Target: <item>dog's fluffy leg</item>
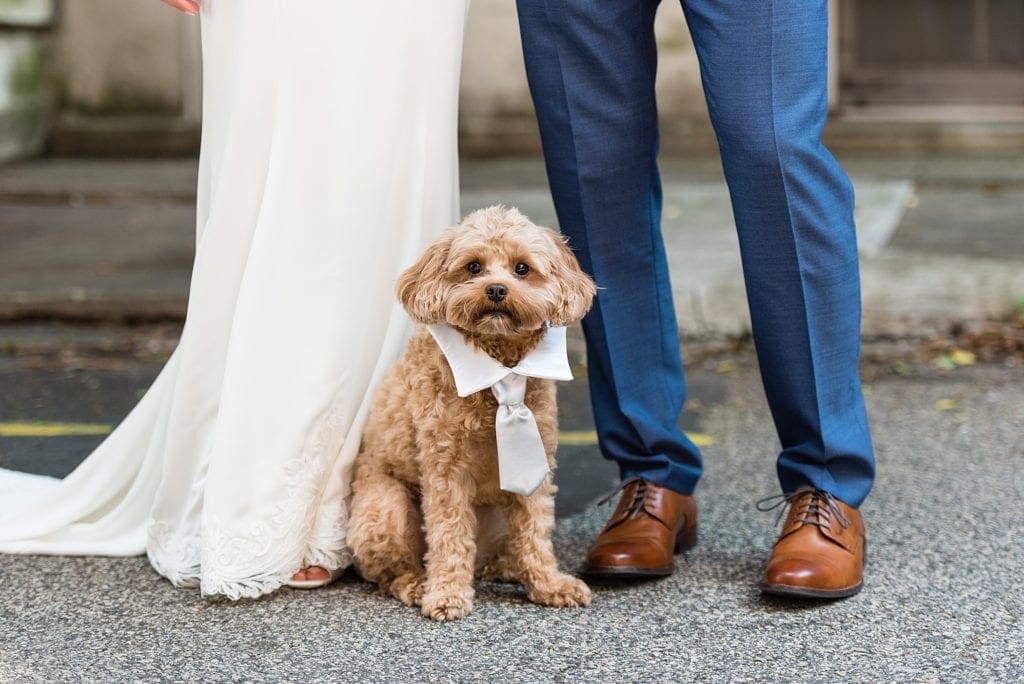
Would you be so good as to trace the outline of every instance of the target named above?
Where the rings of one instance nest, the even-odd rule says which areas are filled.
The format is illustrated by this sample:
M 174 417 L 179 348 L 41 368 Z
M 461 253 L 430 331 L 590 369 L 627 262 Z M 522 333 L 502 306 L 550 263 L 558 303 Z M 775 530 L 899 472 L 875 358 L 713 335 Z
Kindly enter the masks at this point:
M 422 503 L 427 544 L 426 565 L 426 583 L 422 604 L 423 615 L 438 621 L 454 620 L 467 616 L 471 610 L 474 594 L 473 583 L 476 552 L 476 515 L 472 502 L 475 488 L 472 480 L 464 470 L 463 464 L 453 464 L 451 457 L 424 456 L 424 473 L 422 483 Z
M 359 571 L 366 579 L 376 582 L 382 590 L 387 591 L 407 605 L 419 605 L 422 599 L 424 574 L 422 561 L 425 545 L 423 537 L 421 514 L 412 494 L 404 484 L 381 472 L 359 473 L 354 483 L 348 542 L 356 557 Z
M 560 607 L 578 607 L 588 605 L 591 599 L 590 589 L 580 580 L 559 571 L 551 540 L 554 523 L 553 485 L 546 483 L 532 495 L 528 497 L 514 495 L 509 497 L 506 508 L 512 548 L 518 568 L 518 577 L 527 590 L 529 599 L 538 604 Z

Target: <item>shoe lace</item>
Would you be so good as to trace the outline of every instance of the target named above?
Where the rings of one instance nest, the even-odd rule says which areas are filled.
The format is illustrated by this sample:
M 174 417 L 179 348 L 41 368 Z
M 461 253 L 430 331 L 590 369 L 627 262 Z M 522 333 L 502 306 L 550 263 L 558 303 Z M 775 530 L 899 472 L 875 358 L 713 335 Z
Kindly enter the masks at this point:
M 816 488 L 812 488 L 767 497 L 758 501 L 755 506 L 762 512 L 767 512 L 788 504 L 798 507 L 795 522 L 814 525 L 827 530 L 831 530 L 831 522 L 834 517 L 844 529 L 850 526 L 850 521 L 837 504 L 838 500 L 828 492 Z M 787 508 L 782 508 L 776 518 L 775 525 L 779 524 L 786 512 Z
M 643 506 L 649 491 L 648 482 L 640 477 L 632 477 L 623 481 L 597 502 L 598 506 L 606 505 L 621 491 L 625 490 L 628 486 L 634 483 L 639 483 L 634 492 L 633 499 L 629 504 L 628 515 L 635 515 Z

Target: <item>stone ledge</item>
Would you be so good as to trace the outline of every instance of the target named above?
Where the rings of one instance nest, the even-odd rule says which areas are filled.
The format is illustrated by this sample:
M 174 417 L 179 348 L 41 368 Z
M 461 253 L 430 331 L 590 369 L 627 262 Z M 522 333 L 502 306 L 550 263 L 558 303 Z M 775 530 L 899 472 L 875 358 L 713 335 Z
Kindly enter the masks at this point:
M 175 116 L 134 116 L 130 117 L 70 116 L 61 116 L 55 123 L 48 139 L 47 151 L 53 156 L 64 156 L 117 157 L 121 156 L 142 157 L 185 156 L 198 154 L 200 144 L 200 124 L 186 122 Z
M 869 120 L 839 116 L 833 118 L 826 129 L 825 142 L 834 152 L 920 152 L 1024 153 L 1024 121 L 909 121 Z M 63 116 L 56 122 L 49 139 L 48 152 L 56 156 L 178 156 L 197 154 L 200 142 L 200 127 L 172 116 L 134 117 L 99 117 Z M 474 158 L 519 154 L 534 154 L 540 151 L 540 140 L 535 120 L 531 112 L 503 112 L 495 116 L 463 115 L 460 127 L 460 148 L 464 156 Z M 706 116 L 662 121 L 662 151 L 667 154 L 704 154 L 718 150 L 714 135 Z

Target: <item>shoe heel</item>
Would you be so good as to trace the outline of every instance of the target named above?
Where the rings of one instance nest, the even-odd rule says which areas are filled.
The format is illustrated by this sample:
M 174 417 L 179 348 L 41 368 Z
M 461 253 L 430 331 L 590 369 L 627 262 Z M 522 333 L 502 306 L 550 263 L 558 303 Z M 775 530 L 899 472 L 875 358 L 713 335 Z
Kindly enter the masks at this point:
M 698 531 L 696 526 L 681 529 L 676 537 L 674 551 L 677 554 L 688 550 L 696 546 L 698 541 Z

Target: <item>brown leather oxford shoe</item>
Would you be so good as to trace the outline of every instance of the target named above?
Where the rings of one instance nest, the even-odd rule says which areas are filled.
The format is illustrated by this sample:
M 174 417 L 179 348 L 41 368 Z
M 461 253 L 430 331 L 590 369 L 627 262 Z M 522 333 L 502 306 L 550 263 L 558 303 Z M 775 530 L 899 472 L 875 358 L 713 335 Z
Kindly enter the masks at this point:
M 601 579 L 639 579 L 672 575 L 674 569 L 674 554 L 695 546 L 697 539 L 697 506 L 693 497 L 681 494 L 638 478 L 623 481 L 621 498 L 612 516 L 590 549 L 581 573 L 587 577 Z
M 819 598 L 843 598 L 856 594 L 863 587 L 863 566 L 866 543 L 865 528 L 859 511 L 823 491 L 811 488 L 802 488 L 795 493 L 781 497 L 781 502 L 788 502 L 790 507 L 785 523 L 767 565 L 761 587 L 763 592 L 771 595 Z

